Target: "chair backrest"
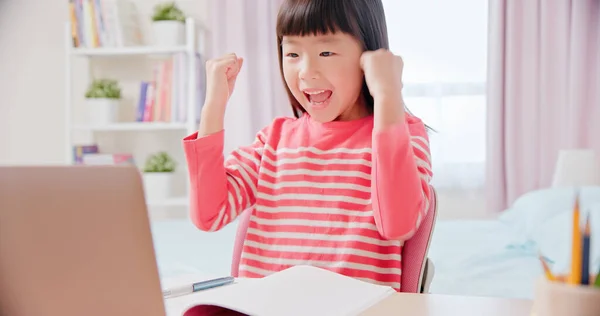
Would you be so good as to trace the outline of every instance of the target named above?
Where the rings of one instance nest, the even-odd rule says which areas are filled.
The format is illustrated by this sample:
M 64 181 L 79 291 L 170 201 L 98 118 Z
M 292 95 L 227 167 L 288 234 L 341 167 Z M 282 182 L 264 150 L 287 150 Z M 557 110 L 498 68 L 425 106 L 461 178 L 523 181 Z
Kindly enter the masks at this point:
M 420 293 L 430 243 L 434 228 L 437 215 L 437 195 L 434 188 L 430 185 L 431 195 L 431 201 L 428 212 L 416 233 L 408 240 L 404 244 L 402 252 L 402 265 L 401 292 Z
M 238 225 L 235 238 L 231 268 L 231 276 L 238 277 L 239 267 L 243 245 L 246 235 L 249 223 L 250 216 L 254 208 L 252 207 L 242 212 L 237 218 L 237 225 Z
M 429 245 L 437 213 L 437 196 L 433 187 L 430 187 L 432 194 L 430 208 L 421 225 L 413 237 L 409 240 L 405 242 L 402 253 L 402 267 L 401 292 L 419 293 L 420 289 L 427 257 Z M 249 223 L 249 219 L 253 209 L 251 207 L 240 214 L 237 219 L 238 223 L 233 253 L 231 269 L 231 275 L 237 278 L 238 274 L 240 258 Z

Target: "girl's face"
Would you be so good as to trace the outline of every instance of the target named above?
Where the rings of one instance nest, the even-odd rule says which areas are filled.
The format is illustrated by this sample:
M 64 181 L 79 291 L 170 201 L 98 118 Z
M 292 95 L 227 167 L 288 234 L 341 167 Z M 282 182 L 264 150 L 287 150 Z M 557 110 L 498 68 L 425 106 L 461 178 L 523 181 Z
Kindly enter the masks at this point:
M 310 36 L 284 36 L 282 40 L 282 61 L 284 77 L 287 85 L 293 95 L 300 104 L 316 121 L 323 122 L 338 120 L 345 121 L 363 117 L 368 114 L 361 92 L 363 81 L 363 72 L 360 66 L 360 58 L 363 52 L 360 44 L 353 36 L 339 32 L 334 34 Z

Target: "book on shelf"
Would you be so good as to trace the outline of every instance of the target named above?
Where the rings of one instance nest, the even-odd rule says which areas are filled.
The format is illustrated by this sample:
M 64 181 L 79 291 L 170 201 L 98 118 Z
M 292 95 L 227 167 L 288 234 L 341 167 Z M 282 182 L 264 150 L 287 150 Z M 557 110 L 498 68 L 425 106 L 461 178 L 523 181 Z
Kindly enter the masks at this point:
M 69 0 L 69 16 L 71 24 L 71 35 L 73 42 L 73 47 L 78 48 L 119 47 L 142 45 L 144 41 L 141 30 L 139 16 L 137 8 L 133 2 L 129 0 Z
M 188 113 L 188 85 L 186 56 L 184 53 L 174 54 L 171 58 L 155 63 L 152 78 L 148 81 L 142 81 L 139 88 L 138 99 L 136 106 L 136 113 L 135 117 L 137 122 L 186 122 Z M 203 63 L 199 60 L 196 64 L 196 121 L 199 121 L 201 107 L 204 101 L 204 84 Z M 199 55 L 195 58 L 201 59 Z
M 99 152 L 99 150 L 98 145 L 94 144 L 89 144 L 87 145 L 74 145 L 73 148 L 73 162 L 76 164 L 83 164 L 83 157 L 88 154 L 95 154 Z
M 100 153 L 98 144 L 81 144 L 73 146 L 73 161 L 75 165 L 115 165 L 130 164 L 135 165 L 135 161 L 132 154 L 124 153 Z
M 81 164 L 86 165 L 135 165 L 135 161 L 132 155 L 123 153 L 123 154 L 96 153 L 95 153 L 91 154 L 86 154 L 83 156 L 83 160 Z

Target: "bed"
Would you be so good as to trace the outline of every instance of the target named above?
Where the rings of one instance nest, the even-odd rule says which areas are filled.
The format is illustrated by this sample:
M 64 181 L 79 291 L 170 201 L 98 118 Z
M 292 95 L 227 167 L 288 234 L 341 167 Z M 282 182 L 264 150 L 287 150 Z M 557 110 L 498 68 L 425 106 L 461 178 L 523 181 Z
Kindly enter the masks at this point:
M 430 293 L 518 298 L 532 298 L 535 280 L 544 275 L 537 255 L 540 250 L 556 269 L 563 270 L 568 266 L 568 258 L 570 238 L 570 222 L 574 190 L 547 189 L 528 193 L 521 198 L 496 220 L 471 220 L 437 221 L 428 254 L 435 264 L 435 275 L 430 288 Z M 235 222 L 218 232 L 208 233 L 199 231 L 187 220 L 169 220 L 151 223 L 161 276 L 173 276 L 178 274 L 199 272 L 216 276 L 229 274 L 236 228 Z M 600 235 L 600 187 L 582 191 L 583 205 L 592 212 L 593 225 L 592 234 Z M 592 255 L 594 268 L 600 266 L 600 242 L 593 243 Z
M 518 298 L 532 298 L 534 281 L 543 273 L 538 259 L 530 249 L 511 246 L 513 234 L 511 228 L 499 220 L 458 220 L 454 221 L 438 221 L 428 254 L 435 264 L 435 275 L 431 285 L 430 293 Z

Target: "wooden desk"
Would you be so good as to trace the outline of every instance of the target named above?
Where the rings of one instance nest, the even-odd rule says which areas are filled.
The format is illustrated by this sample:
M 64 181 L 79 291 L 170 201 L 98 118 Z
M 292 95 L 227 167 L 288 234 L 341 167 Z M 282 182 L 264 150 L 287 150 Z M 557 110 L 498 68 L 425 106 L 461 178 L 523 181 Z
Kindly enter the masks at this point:
M 361 314 L 360 316 L 406 315 L 441 316 L 459 315 L 464 316 L 503 316 L 507 315 L 516 316 L 530 316 L 533 302 L 529 300 L 496 298 L 488 297 L 475 297 L 429 294 L 398 293 L 393 295 Z

